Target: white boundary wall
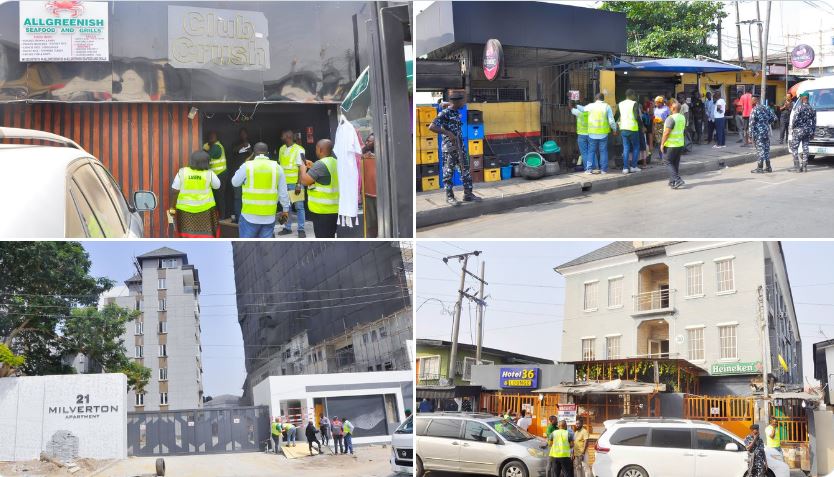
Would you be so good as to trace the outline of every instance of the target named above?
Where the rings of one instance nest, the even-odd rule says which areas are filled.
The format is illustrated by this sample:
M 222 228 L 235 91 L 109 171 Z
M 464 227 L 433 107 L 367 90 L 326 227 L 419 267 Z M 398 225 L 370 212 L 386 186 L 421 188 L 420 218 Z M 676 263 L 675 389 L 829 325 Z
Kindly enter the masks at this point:
M 78 438 L 78 453 L 81 458 L 122 459 L 127 457 L 127 377 L 123 374 L 88 374 L 84 375 L 61 375 L 8 378 L 0 378 L 0 461 L 16 461 L 37 459 L 57 431 L 67 431 Z

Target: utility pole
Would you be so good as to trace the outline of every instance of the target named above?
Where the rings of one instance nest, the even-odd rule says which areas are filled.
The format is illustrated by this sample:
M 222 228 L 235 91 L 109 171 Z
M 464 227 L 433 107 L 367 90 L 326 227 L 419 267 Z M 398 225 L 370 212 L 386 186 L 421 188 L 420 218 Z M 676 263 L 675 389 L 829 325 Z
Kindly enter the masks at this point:
M 476 364 L 481 364 L 481 359 L 483 335 L 483 320 L 485 303 L 484 300 L 484 293 L 485 263 L 482 260 L 480 270 L 480 287 L 477 320 L 477 334 L 476 357 Z
M 739 8 L 738 2 L 734 2 L 735 6 L 736 14 L 737 39 L 738 61 L 741 63 L 743 60 L 742 46 L 741 33 L 741 28 Z M 728 99 L 729 102 L 729 96 Z
M 765 316 L 764 304 L 763 287 L 759 286 L 757 290 L 757 313 L 761 328 L 762 354 L 762 369 L 763 389 L 762 412 L 760 420 L 767 423 L 769 414 L 769 408 L 768 404 L 769 392 L 768 365 L 772 362 L 767 351 L 767 322 Z
M 718 22 L 717 34 L 718 54 L 718 59 L 720 60 L 724 59 L 722 57 L 722 21 L 719 17 Z
M 453 321 L 452 340 L 449 361 L 448 374 L 447 378 L 453 383 L 455 378 L 455 363 L 457 356 L 457 351 L 461 312 L 463 297 L 472 297 L 464 290 L 466 274 L 473 275 L 467 270 L 468 260 L 471 255 L 477 256 L 481 254 L 480 250 L 457 255 L 449 256 L 442 259 L 444 263 L 448 263 L 449 259 L 457 259 L 463 262 L 461 274 L 460 286 L 458 292 L 459 294 Z
M 768 46 L 769 27 L 771 11 L 771 1 L 766 1 L 766 8 L 765 19 L 762 34 L 762 26 L 760 23 L 760 34 L 761 56 L 762 73 L 761 84 L 761 94 L 764 101 L 763 104 L 767 104 L 766 87 L 767 60 L 768 52 L 767 50 Z M 774 102 L 778 99 L 774 97 Z

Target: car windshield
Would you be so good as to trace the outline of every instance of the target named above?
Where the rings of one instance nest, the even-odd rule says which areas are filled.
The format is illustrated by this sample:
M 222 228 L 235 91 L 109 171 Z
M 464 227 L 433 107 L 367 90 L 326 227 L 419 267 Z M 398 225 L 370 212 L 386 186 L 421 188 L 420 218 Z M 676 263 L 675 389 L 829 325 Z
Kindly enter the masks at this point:
M 814 109 L 823 111 L 830 110 L 834 110 L 834 88 L 809 90 L 809 103 Z
M 497 420 L 486 423 L 502 436 L 509 441 L 514 442 L 523 442 L 535 438 L 533 435 L 519 428 L 510 421 Z
M 409 416 L 406 421 L 405 421 L 396 429 L 395 433 L 400 434 L 409 434 L 413 433 L 413 416 Z

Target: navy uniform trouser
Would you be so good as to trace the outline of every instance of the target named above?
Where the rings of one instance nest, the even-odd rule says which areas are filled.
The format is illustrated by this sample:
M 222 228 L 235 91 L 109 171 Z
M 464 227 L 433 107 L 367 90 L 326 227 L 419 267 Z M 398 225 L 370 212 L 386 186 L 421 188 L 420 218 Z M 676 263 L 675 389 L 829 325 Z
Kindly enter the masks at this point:
M 759 136 L 753 137 L 753 142 L 754 142 L 757 154 L 757 158 L 759 163 L 766 162 L 770 162 L 770 138 L 768 134 L 763 136 Z
M 463 185 L 464 191 L 471 191 L 473 187 L 472 182 L 469 165 L 469 158 L 467 153 L 462 153 L 463 158 L 459 157 L 461 155 L 458 150 L 443 151 L 443 157 L 444 161 L 443 168 L 443 185 L 447 193 L 451 193 L 453 188 L 453 175 L 456 167 L 460 172 Z

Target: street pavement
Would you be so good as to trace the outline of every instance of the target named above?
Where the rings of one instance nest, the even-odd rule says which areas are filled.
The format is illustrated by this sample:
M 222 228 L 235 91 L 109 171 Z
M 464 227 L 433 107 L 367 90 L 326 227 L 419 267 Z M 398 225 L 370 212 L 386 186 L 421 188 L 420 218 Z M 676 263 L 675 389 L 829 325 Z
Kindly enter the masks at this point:
M 508 238 L 529 237 L 601 238 L 620 237 L 678 237 L 699 238 L 738 237 L 761 238 L 818 238 L 834 236 L 834 222 L 831 218 L 831 207 L 834 202 L 834 157 L 819 158 L 809 162 L 808 172 L 803 174 L 790 173 L 785 170 L 793 165 L 791 156 L 786 154 L 773 159 L 774 174 L 751 174 L 752 163 L 684 176 L 686 186 L 677 190 L 670 189 L 663 178 L 648 183 L 588 193 L 559 201 L 518 208 L 417 230 L 419 237 L 504 237 Z
M 293 459 L 288 459 L 282 456 L 260 452 L 227 454 L 217 454 L 178 456 L 165 456 L 166 476 L 173 477 L 273 477 L 277 475 L 290 475 L 294 477 L 319 477 L 325 475 L 332 475 L 342 477 L 396 477 L 392 473 L 389 458 L 391 450 L 389 446 L 372 445 L 357 447 L 355 457 L 348 455 L 325 455 Z M 98 477 L 125 477 L 153 475 L 156 457 L 135 457 L 124 460 L 100 472 L 92 475 Z

